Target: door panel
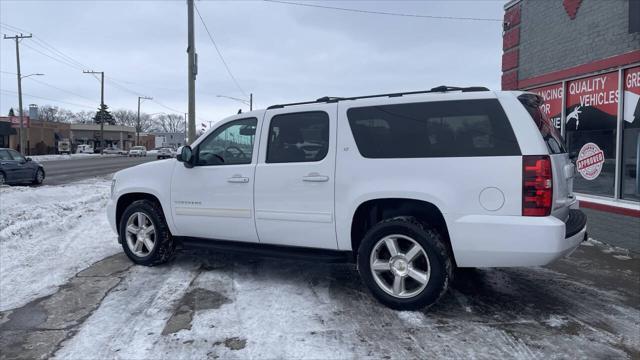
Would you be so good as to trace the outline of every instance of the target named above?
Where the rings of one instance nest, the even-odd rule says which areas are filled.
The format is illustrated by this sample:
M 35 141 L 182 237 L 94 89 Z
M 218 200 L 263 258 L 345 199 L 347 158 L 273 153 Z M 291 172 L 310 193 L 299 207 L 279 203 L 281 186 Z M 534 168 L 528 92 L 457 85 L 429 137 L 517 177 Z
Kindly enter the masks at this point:
M 256 225 L 261 243 L 332 249 L 337 249 L 335 229 L 334 196 L 336 130 L 336 104 L 319 104 L 313 108 L 305 107 L 305 112 L 297 113 L 287 108 L 267 111 L 261 133 L 260 158 L 256 169 L 255 202 Z
M 5 174 L 6 182 L 11 182 L 18 181 L 20 177 L 19 172 L 18 162 L 14 160 L 7 150 L 0 150 L 0 168 Z
M 249 135 L 251 128 L 254 134 L 258 122 L 256 118 L 249 118 L 230 121 L 221 125 L 194 148 L 196 163 L 192 169 L 181 165 L 175 167 L 172 179 L 171 192 L 171 203 L 174 220 L 179 235 L 214 239 L 253 242 L 258 242 L 253 213 L 253 176 L 257 158 L 254 141 L 255 135 Z
M 34 174 L 29 164 L 24 156 L 18 152 L 14 150 L 8 150 L 14 161 L 15 169 L 14 173 L 15 179 L 14 181 L 28 181 L 32 179 Z

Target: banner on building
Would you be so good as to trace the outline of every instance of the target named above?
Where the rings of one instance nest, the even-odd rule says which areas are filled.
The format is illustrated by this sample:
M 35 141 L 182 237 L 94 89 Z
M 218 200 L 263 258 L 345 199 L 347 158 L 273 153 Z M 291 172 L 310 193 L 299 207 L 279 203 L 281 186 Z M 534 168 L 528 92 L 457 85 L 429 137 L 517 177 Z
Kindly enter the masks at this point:
M 567 82 L 567 94 L 566 127 L 566 131 L 605 129 L 616 129 L 618 100 L 619 96 L 617 72 L 609 73 L 576 80 Z
M 542 97 L 545 103 L 541 106 L 541 110 L 553 124 L 557 129 L 561 129 L 561 120 L 562 102 L 563 90 L 561 82 L 560 84 L 552 85 L 528 90 Z
M 0 117 L 0 121 L 3 121 L 10 122 L 12 128 L 20 128 L 20 117 L 18 116 L 8 116 L 6 117 Z M 23 116 L 23 126 L 24 128 L 28 128 L 30 124 L 29 117 L 27 116 Z
M 623 120 L 631 125 L 640 121 L 640 67 L 636 67 L 625 70 L 624 89 L 624 105 Z

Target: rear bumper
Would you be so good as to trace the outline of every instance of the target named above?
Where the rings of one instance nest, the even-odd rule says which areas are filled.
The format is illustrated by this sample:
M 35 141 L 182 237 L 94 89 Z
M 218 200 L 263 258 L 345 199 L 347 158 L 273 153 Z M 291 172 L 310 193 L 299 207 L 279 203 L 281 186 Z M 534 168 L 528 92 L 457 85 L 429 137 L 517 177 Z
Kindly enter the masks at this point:
M 463 267 L 501 267 L 534 266 L 546 265 L 561 257 L 569 255 L 585 239 L 587 223 L 584 213 L 576 209 L 571 209 L 567 224 L 554 217 L 492 216 L 478 215 L 464 216 L 456 220 L 454 225 L 449 227 L 455 259 L 458 266 Z

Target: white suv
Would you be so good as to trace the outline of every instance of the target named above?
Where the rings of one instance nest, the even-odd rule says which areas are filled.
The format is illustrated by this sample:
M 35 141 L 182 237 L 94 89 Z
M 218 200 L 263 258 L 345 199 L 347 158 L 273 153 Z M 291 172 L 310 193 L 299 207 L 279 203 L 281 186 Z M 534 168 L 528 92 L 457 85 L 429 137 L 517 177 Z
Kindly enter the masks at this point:
M 309 102 L 279 105 L 226 118 L 189 146 L 181 147 L 176 161 L 147 163 L 118 172 L 114 178 L 107 216 L 129 258 L 137 264 L 153 265 L 169 261 L 178 245 L 268 255 L 295 256 L 327 261 L 355 261 L 365 284 L 379 301 L 395 309 L 417 309 L 433 304 L 446 291 L 455 267 L 497 267 L 545 265 L 572 252 L 586 236 L 586 217 L 579 209 L 571 188 L 575 169 L 554 126 L 540 112 L 541 98 L 531 93 L 480 89 L 440 87 L 427 91 L 344 98 L 323 98 Z

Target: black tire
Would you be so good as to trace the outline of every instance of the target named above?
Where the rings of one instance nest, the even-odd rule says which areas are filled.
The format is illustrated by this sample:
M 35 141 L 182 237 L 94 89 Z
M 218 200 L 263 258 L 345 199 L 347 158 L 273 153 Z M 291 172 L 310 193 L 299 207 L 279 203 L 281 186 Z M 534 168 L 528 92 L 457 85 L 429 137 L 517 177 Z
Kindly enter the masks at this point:
M 0 186 L 4 185 L 8 185 L 6 181 L 6 177 L 4 173 L 1 170 L 0 172 Z
M 176 247 L 165 220 L 161 206 L 155 202 L 147 200 L 139 200 L 130 204 L 124 211 L 119 224 L 119 235 L 121 244 L 126 255 L 136 264 L 147 266 L 153 266 L 165 263 L 173 259 L 176 251 Z M 127 221 L 132 214 L 137 212 L 142 212 L 150 219 L 155 229 L 155 245 L 148 255 L 141 257 L 134 254 L 127 244 L 126 233 Z
M 397 217 L 382 221 L 372 227 L 365 235 L 358 249 L 358 268 L 363 281 L 375 298 L 384 305 L 397 310 L 416 310 L 426 308 L 436 303 L 446 292 L 453 277 L 453 264 L 441 235 L 435 230 L 423 224 L 412 217 Z M 423 248 L 429 262 L 430 270 L 430 275 L 423 290 L 410 298 L 401 298 L 391 295 L 381 288 L 375 280 L 371 270 L 370 260 L 371 254 L 379 240 L 389 235 L 402 235 L 411 238 Z
M 37 185 L 42 184 L 45 178 L 45 173 L 43 168 L 38 168 L 34 176 L 34 178 L 32 182 L 32 184 Z M 42 175 L 40 179 L 39 174 L 41 174 Z

